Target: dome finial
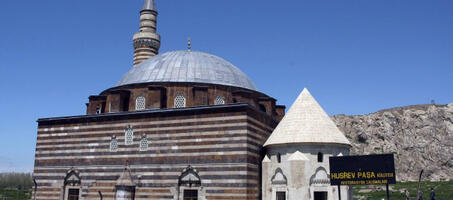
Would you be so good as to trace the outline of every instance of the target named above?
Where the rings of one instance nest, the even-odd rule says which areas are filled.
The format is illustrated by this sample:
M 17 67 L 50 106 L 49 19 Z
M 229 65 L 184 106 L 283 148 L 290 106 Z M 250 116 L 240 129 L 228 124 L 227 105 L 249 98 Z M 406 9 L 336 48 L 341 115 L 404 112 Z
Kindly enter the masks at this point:
M 192 38 L 188 37 L 188 52 L 192 51 L 191 50 L 191 39 Z

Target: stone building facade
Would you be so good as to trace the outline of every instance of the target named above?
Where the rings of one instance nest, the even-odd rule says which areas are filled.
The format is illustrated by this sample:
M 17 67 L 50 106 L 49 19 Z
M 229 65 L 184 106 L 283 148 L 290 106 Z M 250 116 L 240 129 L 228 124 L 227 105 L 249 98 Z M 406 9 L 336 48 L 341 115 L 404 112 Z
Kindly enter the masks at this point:
M 241 70 L 222 58 L 207 53 L 190 50 L 174 51 L 159 54 L 160 36 L 157 32 L 157 10 L 154 0 L 145 0 L 140 16 L 140 31 L 133 36 L 134 56 L 134 65 L 120 80 L 118 84 L 95 95 L 90 96 L 85 115 L 39 119 L 33 177 L 38 184 L 31 198 L 39 200 L 89 200 L 93 199 L 126 200 L 170 199 L 177 200 L 197 200 L 232 199 L 236 200 L 265 199 L 312 199 L 316 200 L 333 199 L 336 190 L 328 186 L 328 156 L 348 155 L 350 144 L 338 130 L 333 130 L 331 122 L 325 123 L 314 120 L 300 120 L 300 106 L 292 107 L 285 117 L 285 106 L 277 105 L 275 99 L 259 91 L 254 84 Z M 301 132 L 293 126 L 294 122 L 321 127 L 321 131 L 311 131 Z M 315 106 L 305 114 L 325 122 L 325 113 Z M 333 134 L 337 140 L 316 140 L 316 138 L 326 138 L 324 134 Z M 314 100 L 305 96 L 301 105 L 312 104 Z M 319 192 L 328 192 L 326 198 L 318 197 Z M 316 162 L 319 151 L 324 162 Z M 345 197 L 349 198 L 349 189 L 345 188 Z
M 348 155 L 351 144 L 344 135 L 337 127 L 312 96 L 307 89 L 304 89 L 275 129 L 264 145 L 266 151 L 266 155 L 262 162 L 262 194 L 263 200 L 284 200 L 288 199 L 293 200 L 299 199 L 310 200 L 335 200 L 339 199 L 338 188 L 330 185 L 329 166 L 329 157 Z M 341 199 L 346 200 L 352 200 L 352 191 L 350 187 L 346 186 L 341 186 Z
M 91 115 L 44 119 L 39 119 L 38 138 L 36 153 L 34 176 L 38 184 L 37 199 L 67 199 L 68 188 L 77 189 L 80 195 L 79 199 L 99 199 L 99 190 L 105 199 L 114 199 L 118 191 L 117 183 L 127 164 L 135 184 L 135 199 L 176 199 L 186 191 L 197 191 L 200 199 L 222 199 L 234 197 L 238 199 L 258 199 L 260 187 L 260 176 L 261 146 L 270 134 L 277 122 L 272 117 L 244 103 L 231 104 L 233 105 L 203 106 L 185 108 L 148 110 L 137 112 L 121 112 L 98 115 Z M 67 184 L 67 176 L 76 173 L 76 184 Z M 185 180 L 187 176 L 196 178 Z M 130 143 L 128 138 L 133 138 Z
M 140 30 L 133 38 L 134 50 L 134 66 L 121 79 L 117 85 L 89 98 L 87 105 L 86 115 L 65 117 L 43 118 L 38 120 L 38 129 L 34 171 L 33 175 L 37 183 L 36 199 L 49 200 L 53 199 L 72 200 L 105 199 L 234 199 L 260 199 L 262 146 L 285 112 L 285 107 L 277 105 L 275 99 L 258 91 L 254 84 L 245 74 L 232 64 L 221 58 L 207 53 L 186 50 L 167 52 L 159 55 L 160 37 L 156 32 L 157 12 L 154 1 L 145 0 L 140 19 Z

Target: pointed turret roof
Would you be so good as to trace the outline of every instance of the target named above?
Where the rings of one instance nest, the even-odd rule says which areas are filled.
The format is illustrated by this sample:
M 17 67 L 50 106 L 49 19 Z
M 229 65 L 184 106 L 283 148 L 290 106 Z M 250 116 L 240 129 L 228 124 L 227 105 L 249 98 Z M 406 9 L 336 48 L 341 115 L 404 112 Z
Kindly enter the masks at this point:
M 134 182 L 129 166 L 126 166 L 123 172 L 116 182 L 116 186 L 129 186 L 129 187 L 137 185 Z
M 309 91 L 305 88 L 293 104 L 284 117 L 275 129 L 264 145 L 265 146 L 284 144 L 301 144 L 305 143 L 330 144 L 341 144 L 351 146 L 350 143 L 344 135 L 337 127 L 327 114 L 312 96 Z
M 290 161 L 298 161 L 305 160 L 309 160 L 308 158 L 299 151 L 297 151 L 291 155 L 288 159 Z
M 145 0 L 142 10 L 142 11 L 146 10 L 150 10 L 158 12 L 157 11 L 157 6 L 156 8 L 155 0 Z
M 271 161 L 267 155 L 266 154 L 262 161 L 264 163 L 266 163 L 271 162 Z

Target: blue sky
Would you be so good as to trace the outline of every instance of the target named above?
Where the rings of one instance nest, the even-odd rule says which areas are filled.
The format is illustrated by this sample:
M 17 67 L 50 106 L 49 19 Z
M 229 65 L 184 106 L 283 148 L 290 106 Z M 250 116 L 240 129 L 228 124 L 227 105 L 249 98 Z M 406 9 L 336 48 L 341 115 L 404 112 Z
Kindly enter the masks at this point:
M 159 15 L 158 22 L 158 31 L 162 37 L 162 52 L 185 49 L 187 45 L 187 37 L 192 37 L 192 49 L 218 55 L 238 66 L 252 79 L 261 91 L 278 99 L 278 103 L 289 106 L 303 88 L 307 87 L 329 114 L 365 114 L 388 108 L 407 105 L 428 103 L 434 99 L 436 103 L 445 104 L 453 102 L 453 1 L 384 0 L 374 1 L 350 0 L 322 0 L 318 1 L 292 0 L 277 1 L 263 0 L 158 0 Z M 138 12 L 142 4 L 141 0 L 77 0 L 1 0 L 0 5 L 0 83 L 2 94 L 0 100 L 2 114 L 0 118 L 0 171 L 31 171 L 33 167 L 37 122 L 38 118 L 84 114 L 88 96 L 113 86 L 132 67 L 133 53 L 131 37 L 138 29 Z

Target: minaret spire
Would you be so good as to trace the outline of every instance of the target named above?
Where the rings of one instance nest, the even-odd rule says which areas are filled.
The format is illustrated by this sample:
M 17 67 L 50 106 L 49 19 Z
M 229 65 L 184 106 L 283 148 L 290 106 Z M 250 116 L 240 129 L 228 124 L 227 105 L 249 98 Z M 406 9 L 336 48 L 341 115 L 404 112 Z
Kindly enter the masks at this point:
M 157 27 L 157 18 L 158 14 L 156 5 L 154 0 L 145 0 L 141 11 L 140 12 L 140 27 L 139 32 L 136 33 L 133 38 L 134 50 L 134 66 L 141 63 L 141 62 L 158 54 L 160 46 L 160 35 L 156 33 Z
M 142 11 L 145 10 L 157 11 L 156 5 L 154 0 L 145 0 L 144 4 L 142 8 Z

